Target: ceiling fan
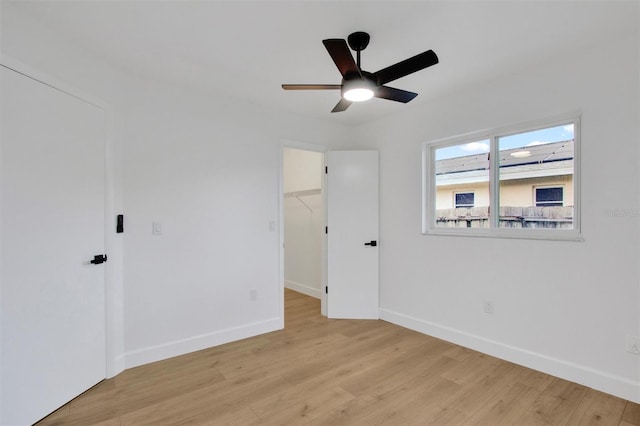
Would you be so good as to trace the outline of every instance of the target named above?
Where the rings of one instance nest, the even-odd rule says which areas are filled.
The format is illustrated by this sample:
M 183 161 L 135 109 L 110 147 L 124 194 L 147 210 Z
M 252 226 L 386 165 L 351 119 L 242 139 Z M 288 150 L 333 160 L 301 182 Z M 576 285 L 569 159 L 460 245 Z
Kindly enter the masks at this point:
M 368 33 L 359 31 L 349 35 L 346 41 L 342 39 L 327 39 L 322 42 L 342 75 L 342 84 L 283 84 L 282 88 L 286 90 L 341 90 L 341 99 L 336 105 L 331 112 L 340 112 L 345 110 L 354 102 L 365 101 L 373 97 L 406 103 L 417 97 L 417 93 L 407 91 L 387 86 L 385 84 L 433 65 L 439 62 L 437 55 L 431 49 L 373 73 L 362 70 L 360 52 L 369 45 L 370 37 Z M 355 61 L 348 47 L 357 52 L 357 60 Z

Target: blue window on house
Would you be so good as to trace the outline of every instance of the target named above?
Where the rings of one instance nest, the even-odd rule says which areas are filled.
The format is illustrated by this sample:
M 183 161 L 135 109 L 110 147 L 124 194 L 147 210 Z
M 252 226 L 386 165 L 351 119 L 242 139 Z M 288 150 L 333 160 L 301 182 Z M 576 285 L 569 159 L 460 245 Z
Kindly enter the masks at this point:
M 474 192 L 462 192 L 455 194 L 455 208 L 469 208 L 474 207 Z
M 563 206 L 563 187 L 547 187 L 545 188 L 535 188 L 535 203 L 536 207 L 544 207 Z

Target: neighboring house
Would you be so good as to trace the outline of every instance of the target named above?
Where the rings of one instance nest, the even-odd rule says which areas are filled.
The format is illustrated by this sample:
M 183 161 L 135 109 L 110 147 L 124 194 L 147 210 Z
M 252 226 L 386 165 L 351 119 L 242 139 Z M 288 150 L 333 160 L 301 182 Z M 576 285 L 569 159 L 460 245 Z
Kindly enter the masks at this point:
M 574 197 L 573 188 L 573 164 L 574 140 L 560 141 L 500 151 L 500 227 L 572 227 Z M 490 158 L 488 153 L 483 153 L 444 159 L 436 161 L 436 218 L 438 226 L 449 227 L 488 227 L 490 190 L 489 179 Z

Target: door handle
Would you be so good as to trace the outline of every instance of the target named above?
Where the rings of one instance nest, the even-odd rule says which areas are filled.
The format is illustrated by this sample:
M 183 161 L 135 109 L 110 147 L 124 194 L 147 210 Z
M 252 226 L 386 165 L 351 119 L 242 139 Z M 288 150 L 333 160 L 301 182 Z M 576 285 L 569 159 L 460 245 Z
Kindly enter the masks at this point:
M 107 261 L 107 256 L 106 254 L 104 255 L 95 255 L 93 260 L 90 261 L 91 264 L 101 264 Z
M 377 241 L 373 240 L 367 243 L 364 243 L 365 246 L 370 246 L 374 247 L 377 246 Z

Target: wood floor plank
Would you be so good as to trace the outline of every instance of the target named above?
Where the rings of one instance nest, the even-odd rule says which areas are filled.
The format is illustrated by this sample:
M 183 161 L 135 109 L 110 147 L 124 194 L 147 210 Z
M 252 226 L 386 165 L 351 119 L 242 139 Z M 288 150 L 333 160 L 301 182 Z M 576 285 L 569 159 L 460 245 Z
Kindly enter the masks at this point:
M 436 351 L 433 345 L 424 344 L 398 354 L 395 349 L 401 345 L 395 346 L 393 352 L 389 353 L 379 352 L 361 359 L 362 368 L 344 380 L 340 385 L 355 395 L 371 395 L 373 390 L 377 393 L 396 387 L 417 377 L 424 377 L 431 367 L 439 361 L 441 368 L 445 369 L 447 364 L 451 367 L 459 362 L 452 359 L 438 356 L 441 352 Z
M 321 316 L 319 300 L 286 289 L 285 329 L 130 369 L 113 378 L 102 382 L 41 421 L 38 425 L 93 425 L 108 426 L 131 425 L 237 425 L 250 426 L 273 425 L 379 425 L 402 426 L 435 425 L 587 425 L 640 426 L 640 410 L 638 405 L 431 337 L 383 321 L 333 320 Z
M 492 370 L 501 363 L 498 359 L 482 354 L 476 352 L 476 356 L 472 357 L 460 362 L 457 366 L 446 371 L 442 375 L 443 377 L 460 384 L 473 383 L 482 378 L 487 372 Z
M 452 394 L 459 394 L 462 390 L 462 386 L 434 374 L 427 377 L 419 377 L 414 381 L 408 383 L 402 394 L 404 400 L 396 404 L 396 409 L 400 410 L 411 425 L 422 425 L 437 424 L 438 420 L 446 421 L 446 412 L 450 407 L 447 402 Z M 465 416 L 460 416 L 459 420 L 461 425 Z M 461 415 L 454 406 L 456 416 Z M 414 387 L 418 384 L 418 388 Z
M 230 412 L 239 411 L 248 406 L 249 402 L 260 399 L 271 392 L 279 392 L 288 386 L 283 379 L 276 376 L 267 376 L 265 377 L 249 377 L 237 378 L 227 381 L 224 386 L 214 386 L 174 396 L 174 398 L 154 404 L 144 406 L 121 416 L 122 425 L 158 425 L 188 423 L 193 418 L 206 418 L 210 421 L 215 421 L 217 417 L 226 415 Z
M 520 424 L 516 421 L 522 414 L 524 410 L 534 402 L 539 395 L 539 391 L 526 386 L 518 382 L 512 382 L 506 386 L 492 398 L 486 401 L 470 419 L 465 425 L 488 426 L 513 425 Z
M 81 419 L 88 418 L 94 418 L 104 420 L 110 416 L 119 416 L 135 409 L 136 407 L 157 404 L 163 401 L 171 399 L 178 395 L 209 387 L 213 384 L 221 384 L 226 380 L 216 368 L 204 368 L 181 376 L 177 376 L 173 374 L 168 374 L 161 376 L 152 376 L 147 379 L 140 379 L 135 386 L 116 387 L 98 396 L 94 395 L 87 395 L 83 398 L 79 398 L 70 404 L 70 416 Z M 98 411 L 104 413 L 101 417 L 96 416 Z
M 495 399 L 497 394 L 505 387 L 509 385 L 512 376 L 518 367 L 509 363 L 500 363 L 496 364 L 488 364 L 493 366 L 486 370 L 480 370 L 482 373 L 472 376 L 474 380 L 460 383 L 460 391 L 452 394 L 445 404 L 447 407 L 454 408 L 470 417 L 474 416 L 487 402 Z
M 551 383 L 540 395 L 531 406 L 519 420 L 522 424 L 531 425 L 543 425 L 566 424 L 587 392 L 587 388 L 583 386 L 556 378 Z
M 569 420 L 566 426 L 590 426 L 616 424 L 620 423 L 626 406 L 626 402 L 617 398 L 612 397 L 604 393 L 589 389 L 587 393 Z
M 401 411 L 397 409 L 392 410 L 386 409 L 382 409 L 376 397 L 364 396 L 349 401 L 334 409 L 324 413 L 307 424 L 315 426 L 334 426 L 363 425 L 380 426 L 384 425 L 395 426 L 409 426 L 410 424 Z
M 622 421 L 635 426 L 640 426 L 640 404 L 636 404 L 628 401 L 622 417 Z
M 549 387 L 549 386 L 555 379 L 554 377 L 538 371 L 524 367 L 522 367 L 518 372 L 516 379 L 518 382 L 523 384 L 540 392 L 542 392 Z
M 314 389 L 305 389 L 301 386 L 294 386 L 281 393 L 274 394 L 257 403 L 251 404 L 252 409 L 265 424 L 302 424 L 307 423 L 319 416 L 325 411 L 341 405 L 355 398 L 354 396 L 343 389 L 339 387 L 335 387 Z
M 222 414 L 218 415 L 214 412 L 206 412 L 191 416 L 185 422 L 186 424 L 199 425 L 233 426 L 258 426 L 263 424 L 262 422 L 249 407 L 243 406 L 236 410 L 225 410 Z

